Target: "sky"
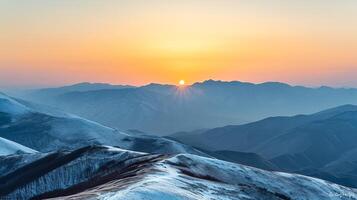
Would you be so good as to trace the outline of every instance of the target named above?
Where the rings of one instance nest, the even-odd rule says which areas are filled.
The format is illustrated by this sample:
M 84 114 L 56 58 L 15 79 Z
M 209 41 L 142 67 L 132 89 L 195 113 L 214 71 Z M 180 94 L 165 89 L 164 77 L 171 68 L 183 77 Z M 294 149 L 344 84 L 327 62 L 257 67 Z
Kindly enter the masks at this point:
M 29 87 L 62 85 L 85 81 L 121 84 L 143 85 L 151 82 L 177 84 L 183 78 L 187 84 L 208 79 L 235 80 L 254 82 L 277 81 L 298 85 L 317 86 L 321 85 L 357 87 L 357 1 L 353 0 L 212 0 L 183 0 L 177 1 L 156 0 L 0 0 L 0 87 Z

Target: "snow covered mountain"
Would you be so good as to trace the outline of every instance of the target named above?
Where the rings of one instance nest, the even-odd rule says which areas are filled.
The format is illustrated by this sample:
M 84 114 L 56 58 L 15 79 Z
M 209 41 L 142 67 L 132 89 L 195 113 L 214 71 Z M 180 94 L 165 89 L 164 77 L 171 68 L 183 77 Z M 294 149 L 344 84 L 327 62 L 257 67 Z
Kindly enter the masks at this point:
M 182 154 L 171 156 L 141 153 L 105 146 L 90 146 L 72 151 L 63 151 L 51 153 L 34 160 L 33 162 L 23 165 L 20 158 L 17 162 L 11 157 L 2 160 L 3 165 L 7 165 L 9 161 L 13 167 L 0 178 L 0 197 L 4 199 L 45 199 L 49 198 L 60 199 L 104 199 L 109 200 L 132 199 L 233 199 L 254 199 L 285 200 L 290 199 L 309 200 L 314 199 L 353 200 L 357 199 L 357 190 L 341 186 L 321 180 L 300 175 L 266 171 L 254 168 L 222 161 L 188 154 Z M 32 155 L 19 155 L 16 157 L 26 157 Z
M 1 93 L 0 100 L 0 137 L 10 140 L 41 152 L 47 152 L 62 149 L 73 149 L 93 144 L 101 144 L 105 145 L 118 146 L 122 148 L 152 153 L 165 153 L 169 154 L 184 153 L 189 153 L 201 155 L 204 154 L 188 146 L 175 141 L 155 136 L 144 136 L 146 135 L 135 136 L 91 121 L 86 119 L 71 115 L 46 107 L 15 99 Z
M 0 156 L 15 154 L 22 153 L 35 153 L 38 152 L 34 150 L 19 144 L 8 140 L 0 137 Z

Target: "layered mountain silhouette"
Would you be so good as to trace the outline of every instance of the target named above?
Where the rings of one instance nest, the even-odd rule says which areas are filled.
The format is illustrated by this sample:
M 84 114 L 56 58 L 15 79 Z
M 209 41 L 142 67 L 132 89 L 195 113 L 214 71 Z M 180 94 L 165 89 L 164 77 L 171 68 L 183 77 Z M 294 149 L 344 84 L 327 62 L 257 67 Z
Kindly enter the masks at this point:
M 44 199 L 48 198 L 67 199 L 83 199 L 94 198 L 117 199 L 143 198 L 147 199 L 168 198 L 202 199 L 207 198 L 243 199 L 247 197 L 257 199 L 357 199 L 356 190 L 347 187 L 357 187 L 357 135 L 357 106 L 347 103 L 355 103 L 357 93 L 356 89 L 311 88 L 275 83 L 254 84 L 239 82 L 226 82 L 210 80 L 184 87 L 178 87 L 170 85 L 152 84 L 140 87 L 84 83 L 58 88 L 42 89 L 23 94 L 24 100 L 0 93 L 0 196 L 12 199 Z M 281 115 L 247 123 L 242 123 L 275 115 Z M 158 135 L 177 132 L 163 137 Z M 340 104 L 346 105 L 325 109 Z M 220 127 L 227 124 L 238 124 Z
M 339 180 L 343 184 L 357 186 L 357 180 L 354 174 L 356 160 L 357 144 L 357 106 L 350 105 L 346 105 L 309 115 L 301 115 L 290 117 L 273 117 L 244 125 L 230 126 L 208 130 L 201 132 L 175 134 L 171 136 L 182 142 L 205 149 L 220 151 L 224 150 L 232 151 L 256 153 L 275 165 L 281 170 L 293 172 L 298 172 L 332 180 Z M 341 178 L 346 176 L 346 181 Z M 340 170 L 336 170 L 338 166 Z
M 189 153 L 203 155 L 201 152 L 178 142 L 156 136 L 147 136 L 143 135 L 137 136 L 102 125 L 98 123 L 53 109 L 52 108 L 15 99 L 0 93 L 0 137 L 4 138 L 38 151 L 43 152 L 48 152 L 60 149 L 73 149 L 89 145 L 96 144 L 116 146 L 127 149 L 153 153 L 165 153 L 169 154 L 180 153 Z
M 191 131 L 196 129 L 211 128 L 232 124 L 242 124 L 273 116 L 304 114 L 309 114 L 338 105 L 349 104 L 357 104 L 357 89 L 338 89 L 326 87 L 310 88 L 299 86 L 291 86 L 283 83 L 271 82 L 259 84 L 255 84 L 236 81 L 228 82 L 208 80 L 204 82 L 195 84 L 182 88 L 171 85 L 151 84 L 140 87 L 83 84 L 84 88 L 77 85 L 58 88 L 44 89 L 30 92 L 22 97 L 38 103 L 51 105 L 91 120 L 99 122 L 107 126 L 125 129 L 136 129 L 159 135 L 163 135 L 181 131 Z

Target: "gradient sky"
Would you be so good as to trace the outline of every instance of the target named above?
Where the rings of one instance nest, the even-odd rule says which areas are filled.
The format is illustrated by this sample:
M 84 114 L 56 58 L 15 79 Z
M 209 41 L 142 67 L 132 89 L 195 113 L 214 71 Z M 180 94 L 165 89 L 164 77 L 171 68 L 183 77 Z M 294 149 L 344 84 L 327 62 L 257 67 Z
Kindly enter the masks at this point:
M 0 86 L 48 86 L 66 84 L 83 81 L 133 84 L 139 85 L 151 82 L 172 83 L 176 84 L 181 78 L 190 83 L 207 79 L 238 80 L 254 82 L 277 81 L 303 85 L 324 85 L 357 87 L 357 1 L 351 0 L 193 0 L 78 0 L 0 0 Z

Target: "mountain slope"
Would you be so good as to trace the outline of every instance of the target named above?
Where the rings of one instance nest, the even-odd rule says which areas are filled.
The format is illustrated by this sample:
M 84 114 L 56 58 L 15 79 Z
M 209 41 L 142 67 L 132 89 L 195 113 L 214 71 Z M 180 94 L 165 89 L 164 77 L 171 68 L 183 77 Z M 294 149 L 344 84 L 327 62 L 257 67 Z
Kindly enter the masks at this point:
M 38 152 L 34 150 L 19 144 L 8 140 L 0 137 L 0 156 L 8 155 L 12 154 L 25 153 L 35 153 Z
M 299 173 L 317 177 L 332 181 L 344 185 L 357 187 L 357 177 L 353 174 L 357 172 L 356 159 L 353 158 L 356 154 L 357 145 L 355 141 L 357 141 L 357 107 L 352 105 L 345 105 L 320 112 L 310 115 L 302 115 L 291 117 L 279 117 L 269 118 L 256 122 L 244 125 L 223 127 L 210 130 L 200 133 L 187 133 L 183 135 L 172 135 L 179 141 L 201 148 L 208 150 L 218 150 L 239 151 L 255 153 L 267 160 L 280 170 Z
M 171 140 L 155 136 L 134 136 L 76 116 L 63 113 L 59 111 L 54 111 L 47 107 L 39 109 L 42 106 L 27 103 L 4 95 L 0 97 L 0 136 L 7 139 L 18 143 L 38 151 L 45 152 L 61 149 L 72 149 L 93 144 L 101 144 L 106 145 L 119 146 L 123 148 L 153 153 L 166 153 L 170 154 L 183 153 L 191 153 L 201 155 L 204 154 L 190 147 Z
M 3 198 L 22 199 L 28 198 L 39 199 L 53 198 L 58 199 L 193 199 L 268 199 L 272 200 L 301 199 L 332 199 L 336 200 L 357 199 L 357 191 L 355 190 L 320 180 L 299 175 L 266 171 L 213 159 L 187 154 L 182 154 L 174 156 L 167 156 L 138 153 L 110 147 L 93 146 L 66 152 L 59 152 L 50 154 L 22 167 L 18 167 L 14 172 L 0 178 L 0 194 Z
M 327 119 L 313 122 L 307 124 L 293 129 L 281 136 L 277 137 L 257 148 L 256 152 L 267 158 L 275 158 L 282 155 L 287 154 L 300 156 L 312 161 L 312 166 L 316 167 L 320 167 L 336 159 L 346 152 L 357 147 L 356 140 L 357 142 L 357 111 L 347 111 Z
M 5 118 L 5 114 L 11 115 L 14 117 L 18 115 L 24 114 L 29 112 L 30 110 L 29 108 L 21 104 L 15 100 L 4 94 L 0 92 L 0 111 L 3 115 L 2 121 L 6 121 Z
M 207 154 L 215 158 L 226 161 L 240 164 L 255 167 L 261 169 L 278 171 L 279 169 L 278 167 L 273 164 L 273 163 L 257 154 L 253 153 L 240 152 L 232 151 L 219 151 L 209 152 L 205 151 Z
M 270 117 L 259 121 L 241 125 L 233 125 L 211 129 L 197 133 L 197 132 L 170 135 L 174 138 L 182 142 L 195 146 L 205 148 L 212 150 L 227 150 L 238 151 L 253 152 L 257 151 L 256 148 L 274 138 L 285 134 L 295 128 L 317 121 L 328 119 L 336 115 L 349 111 L 357 111 L 357 106 L 350 105 L 346 105 L 330 109 L 310 115 L 298 115 L 290 117 Z

